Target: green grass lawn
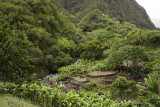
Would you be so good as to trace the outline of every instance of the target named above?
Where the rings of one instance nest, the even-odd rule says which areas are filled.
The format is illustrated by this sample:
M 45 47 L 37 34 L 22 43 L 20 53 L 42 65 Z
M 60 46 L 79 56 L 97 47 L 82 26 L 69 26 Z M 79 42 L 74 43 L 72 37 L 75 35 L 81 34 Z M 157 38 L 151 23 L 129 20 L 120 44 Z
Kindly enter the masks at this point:
M 38 106 L 33 104 L 29 101 L 23 100 L 25 99 L 20 99 L 16 97 L 11 96 L 13 95 L 6 94 L 2 94 L 4 95 L 0 95 L 0 107 L 38 107 Z

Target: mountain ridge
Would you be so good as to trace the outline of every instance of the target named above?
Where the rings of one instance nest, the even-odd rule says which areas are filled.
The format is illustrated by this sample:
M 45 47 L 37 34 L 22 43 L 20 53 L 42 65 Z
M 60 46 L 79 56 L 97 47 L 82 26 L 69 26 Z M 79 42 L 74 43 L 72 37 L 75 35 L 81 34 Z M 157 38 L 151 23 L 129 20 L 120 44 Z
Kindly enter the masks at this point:
M 84 17 L 88 16 L 91 12 L 96 11 L 94 10 L 101 12 L 101 14 L 104 14 L 110 16 L 108 17 L 124 20 L 136 25 L 137 27 L 149 29 L 154 29 L 155 27 L 153 23 L 151 21 L 147 13 L 143 7 L 138 4 L 135 0 L 73 0 L 57 0 L 55 1 L 59 3 L 60 7 L 61 6 L 68 11 L 68 12 L 76 17 L 76 21 L 77 19 L 79 23 L 80 22 L 82 21 Z

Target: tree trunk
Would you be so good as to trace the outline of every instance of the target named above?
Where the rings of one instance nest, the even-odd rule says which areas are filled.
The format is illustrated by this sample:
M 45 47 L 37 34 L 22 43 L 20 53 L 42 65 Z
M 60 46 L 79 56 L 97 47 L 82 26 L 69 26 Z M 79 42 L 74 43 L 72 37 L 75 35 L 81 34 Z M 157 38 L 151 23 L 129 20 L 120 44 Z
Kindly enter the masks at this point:
M 158 88 L 159 92 L 158 93 L 160 97 L 160 87 L 158 83 Z

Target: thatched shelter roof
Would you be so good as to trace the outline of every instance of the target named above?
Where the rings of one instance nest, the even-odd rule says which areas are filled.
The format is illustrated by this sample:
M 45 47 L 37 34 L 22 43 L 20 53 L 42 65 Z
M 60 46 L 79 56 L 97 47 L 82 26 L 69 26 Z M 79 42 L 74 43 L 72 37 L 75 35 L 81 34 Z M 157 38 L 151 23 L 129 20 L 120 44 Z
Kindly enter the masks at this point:
M 122 65 L 126 67 L 133 67 L 134 66 L 133 62 L 129 60 L 125 60 L 125 62 L 124 60 Z
M 144 64 L 141 62 L 139 62 L 135 64 L 131 61 L 130 60 L 127 60 L 123 61 L 123 62 L 122 66 L 131 68 L 134 67 L 141 69 L 145 68 L 144 67 Z

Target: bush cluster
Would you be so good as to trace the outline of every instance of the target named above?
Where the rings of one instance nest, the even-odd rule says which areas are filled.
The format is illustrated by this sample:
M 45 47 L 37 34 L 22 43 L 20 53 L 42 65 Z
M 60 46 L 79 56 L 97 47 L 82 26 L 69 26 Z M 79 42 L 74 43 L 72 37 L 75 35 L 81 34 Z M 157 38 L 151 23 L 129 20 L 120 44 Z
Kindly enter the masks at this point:
M 38 85 L 37 83 L 31 84 L 25 84 L 19 85 L 12 83 L 0 83 L 0 90 L 6 92 L 4 93 L 9 93 L 19 97 L 22 98 L 27 98 L 31 100 L 44 107 L 121 107 L 132 107 L 134 106 L 134 102 L 128 101 L 122 101 L 120 102 L 114 101 L 108 98 L 104 95 L 99 95 L 94 93 L 88 92 L 79 92 L 77 93 L 73 91 L 66 93 L 61 92 L 58 87 L 52 88 L 41 85 L 43 84 Z

